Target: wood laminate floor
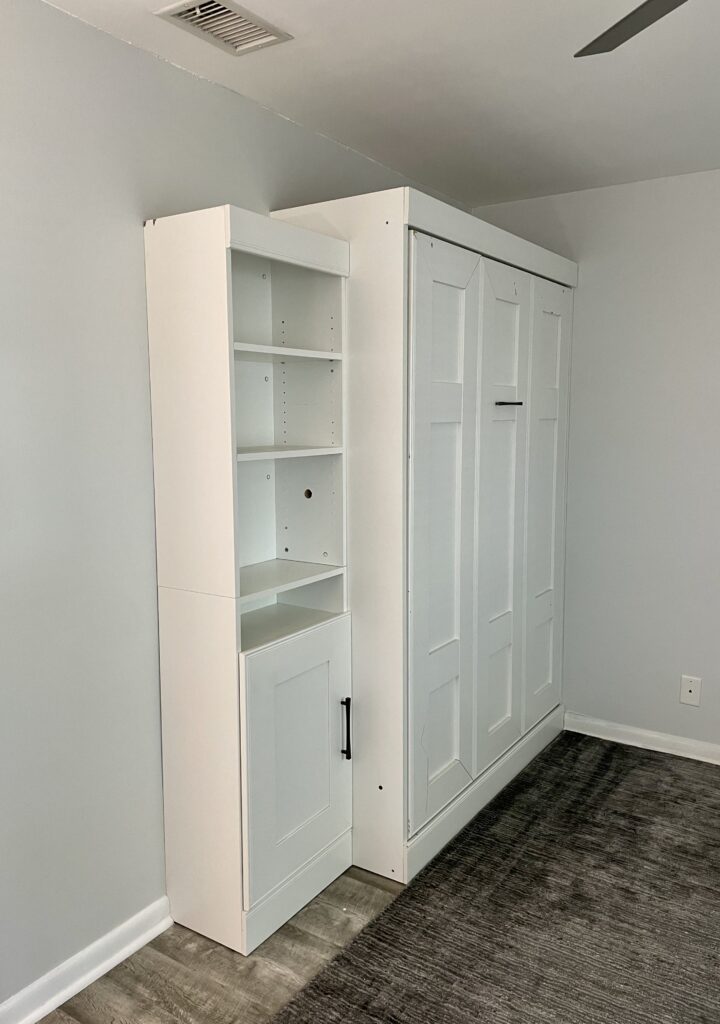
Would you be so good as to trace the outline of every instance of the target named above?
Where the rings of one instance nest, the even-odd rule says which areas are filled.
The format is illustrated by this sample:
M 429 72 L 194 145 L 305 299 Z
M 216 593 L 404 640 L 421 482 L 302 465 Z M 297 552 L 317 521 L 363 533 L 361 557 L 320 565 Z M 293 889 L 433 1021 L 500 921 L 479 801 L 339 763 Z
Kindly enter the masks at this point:
M 245 1024 L 263 1024 L 271 1019 L 314 975 L 392 901 L 403 886 L 352 867 L 249 956 L 242 956 L 176 924 L 48 1016 L 41 1024 Z

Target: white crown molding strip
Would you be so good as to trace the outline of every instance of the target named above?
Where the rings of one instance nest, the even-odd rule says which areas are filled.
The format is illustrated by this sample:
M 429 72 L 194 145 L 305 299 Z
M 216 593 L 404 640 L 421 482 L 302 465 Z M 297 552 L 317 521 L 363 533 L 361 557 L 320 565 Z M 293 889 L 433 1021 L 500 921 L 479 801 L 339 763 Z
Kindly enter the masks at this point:
M 140 948 L 171 925 L 168 900 L 165 896 L 145 908 L 5 1001 L 0 1006 L 0 1024 L 34 1024 Z
M 720 744 L 716 744 L 600 720 L 569 712 L 565 713 L 565 730 L 620 743 L 720 765 Z

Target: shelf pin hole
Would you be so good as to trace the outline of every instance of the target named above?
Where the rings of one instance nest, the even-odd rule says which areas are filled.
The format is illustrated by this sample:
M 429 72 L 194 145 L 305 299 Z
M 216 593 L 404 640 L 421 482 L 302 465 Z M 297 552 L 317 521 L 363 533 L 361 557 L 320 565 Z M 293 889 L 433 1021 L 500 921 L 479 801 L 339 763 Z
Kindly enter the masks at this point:
M 306 499 L 310 499 L 312 496 L 312 492 L 309 488 L 304 490 L 304 495 Z

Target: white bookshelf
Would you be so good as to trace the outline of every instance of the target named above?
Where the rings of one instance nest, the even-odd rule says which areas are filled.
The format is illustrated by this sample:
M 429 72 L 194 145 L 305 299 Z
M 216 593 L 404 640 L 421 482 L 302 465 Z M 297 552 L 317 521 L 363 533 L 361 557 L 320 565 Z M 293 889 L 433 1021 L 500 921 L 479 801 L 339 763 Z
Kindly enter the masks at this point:
M 350 695 L 350 634 L 346 579 L 346 491 L 343 339 L 349 254 L 348 243 L 236 208 L 224 207 L 150 221 L 145 227 L 157 531 L 167 876 L 172 916 L 176 921 L 247 954 L 351 864 L 351 765 L 344 756 L 346 724 L 342 702 Z

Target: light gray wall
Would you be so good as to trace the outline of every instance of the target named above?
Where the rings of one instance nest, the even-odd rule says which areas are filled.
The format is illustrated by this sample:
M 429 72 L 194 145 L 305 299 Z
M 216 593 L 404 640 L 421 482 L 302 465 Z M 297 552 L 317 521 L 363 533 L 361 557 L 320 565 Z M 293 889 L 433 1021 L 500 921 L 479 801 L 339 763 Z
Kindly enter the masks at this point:
M 720 309 L 720 172 L 710 172 L 478 209 L 477 215 L 580 261 L 573 344 L 568 502 L 565 670 L 567 709 L 600 719 L 720 744 Z M 703 676 L 702 707 L 696 710 L 678 704 L 681 673 Z
M 3 142 L 0 163 L 0 508 L 2 512 L 0 650 L 0 1002 L 164 894 L 154 534 L 142 224 L 144 218 L 229 202 L 259 211 L 404 184 L 395 173 L 82 24 L 35 0 L 0 0 L 0 134 Z

